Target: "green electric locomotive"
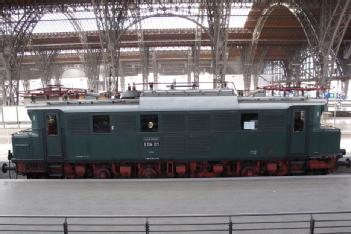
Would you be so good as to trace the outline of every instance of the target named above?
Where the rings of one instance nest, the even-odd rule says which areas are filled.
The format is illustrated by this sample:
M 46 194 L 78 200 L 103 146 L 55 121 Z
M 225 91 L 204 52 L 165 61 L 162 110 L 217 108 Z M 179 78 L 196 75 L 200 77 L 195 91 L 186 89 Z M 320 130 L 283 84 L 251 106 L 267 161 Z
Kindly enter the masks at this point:
M 320 120 L 325 104 L 324 100 L 315 100 L 302 97 L 287 98 L 279 97 L 235 97 L 233 90 L 144 91 L 139 98 L 119 99 L 104 101 L 50 102 L 28 106 L 28 113 L 32 122 L 32 128 L 12 135 L 13 153 L 9 152 L 9 158 L 15 165 L 14 169 L 18 174 L 25 175 L 29 178 L 83 178 L 192 177 L 279 175 L 326 173 L 336 170 L 337 160 L 346 152 L 340 149 L 340 129 L 320 125 Z M 9 167 L 3 166 L 4 171 Z

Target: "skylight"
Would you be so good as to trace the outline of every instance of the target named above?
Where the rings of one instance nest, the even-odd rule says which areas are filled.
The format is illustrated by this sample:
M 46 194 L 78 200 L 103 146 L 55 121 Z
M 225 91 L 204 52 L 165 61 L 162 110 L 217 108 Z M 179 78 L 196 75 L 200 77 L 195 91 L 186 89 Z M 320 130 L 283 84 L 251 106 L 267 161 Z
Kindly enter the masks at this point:
M 252 7 L 252 3 L 247 3 L 243 5 L 238 3 L 234 3 L 231 10 L 231 16 L 229 22 L 229 28 L 243 28 L 246 22 L 250 11 Z
M 188 5 L 190 4 L 170 4 L 164 7 L 156 4 L 152 6 L 141 5 L 141 19 L 142 17 L 141 25 L 143 29 L 193 29 L 198 25 L 192 21 L 197 21 L 198 14 L 201 14 L 198 4 Z M 33 34 L 43 33 L 68 32 L 76 32 L 76 27 L 73 22 L 76 21 L 83 31 L 94 31 L 98 30 L 95 16 L 92 10 L 86 9 L 87 10 L 77 11 L 70 10 L 70 13 L 66 13 L 54 12 L 45 14 L 38 23 L 34 29 Z M 229 28 L 243 28 L 247 19 L 249 13 L 253 4 L 250 3 L 232 3 L 231 14 L 229 21 Z M 205 10 L 202 10 L 204 15 L 203 18 L 203 26 L 208 28 L 208 24 Z M 130 25 L 132 21 L 132 14 L 129 12 L 129 19 L 126 25 Z M 132 30 L 136 28 L 136 25 L 129 28 Z

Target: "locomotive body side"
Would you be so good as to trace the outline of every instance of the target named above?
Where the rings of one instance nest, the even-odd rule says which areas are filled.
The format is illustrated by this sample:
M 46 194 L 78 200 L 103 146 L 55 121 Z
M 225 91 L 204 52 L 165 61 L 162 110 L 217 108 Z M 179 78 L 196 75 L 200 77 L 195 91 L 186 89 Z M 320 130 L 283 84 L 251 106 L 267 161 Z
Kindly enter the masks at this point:
M 288 102 L 262 103 L 252 100 L 239 100 L 235 97 L 214 97 L 210 99 L 203 97 L 195 97 L 181 98 L 176 97 L 168 100 L 160 98 L 145 98 L 138 103 L 123 104 L 47 106 L 31 108 L 28 112 L 32 120 L 32 131 L 18 133 L 13 135 L 13 159 L 18 173 L 32 177 L 54 177 L 77 178 L 96 177 L 100 178 L 121 177 L 201 177 L 224 176 L 276 175 L 316 173 L 326 173 L 335 170 L 340 153 L 340 129 L 320 127 L 320 118 L 323 108 L 321 103 L 303 101 L 298 103 Z

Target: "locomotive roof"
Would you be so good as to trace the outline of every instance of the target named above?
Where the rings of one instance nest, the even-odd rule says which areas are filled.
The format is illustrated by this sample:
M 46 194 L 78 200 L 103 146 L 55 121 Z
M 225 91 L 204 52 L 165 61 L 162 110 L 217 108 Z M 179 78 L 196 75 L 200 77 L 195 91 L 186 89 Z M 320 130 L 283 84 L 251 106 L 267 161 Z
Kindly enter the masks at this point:
M 32 104 L 26 108 L 30 110 L 49 110 L 51 109 L 60 110 L 64 112 L 119 112 L 148 111 L 188 111 L 211 110 L 246 110 L 269 109 L 287 109 L 291 106 L 301 106 L 324 105 L 325 101 L 322 99 L 310 99 L 303 97 L 239 97 L 229 93 L 214 95 L 180 95 L 179 93 L 175 95 L 152 95 L 149 92 L 147 95 L 143 95 L 138 99 L 119 99 L 106 101 L 90 101 L 86 100 L 70 102 L 50 102 L 38 104 Z

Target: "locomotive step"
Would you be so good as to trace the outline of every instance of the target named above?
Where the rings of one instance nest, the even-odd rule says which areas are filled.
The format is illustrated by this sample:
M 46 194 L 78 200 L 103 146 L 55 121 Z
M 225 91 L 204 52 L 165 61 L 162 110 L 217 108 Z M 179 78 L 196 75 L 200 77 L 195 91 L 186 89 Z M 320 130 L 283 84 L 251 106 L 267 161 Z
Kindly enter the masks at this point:
M 51 168 L 63 168 L 63 165 L 59 164 L 49 164 L 48 167 Z
M 52 178 L 62 178 L 63 176 L 63 174 L 61 173 L 58 173 L 54 174 L 49 174 L 49 177 Z

